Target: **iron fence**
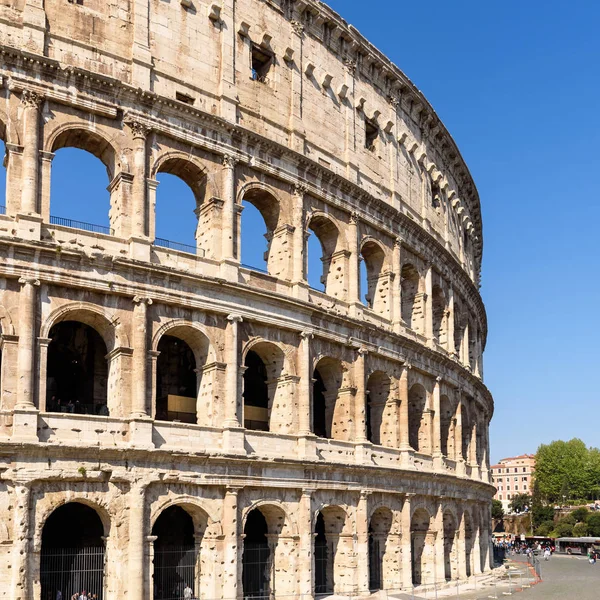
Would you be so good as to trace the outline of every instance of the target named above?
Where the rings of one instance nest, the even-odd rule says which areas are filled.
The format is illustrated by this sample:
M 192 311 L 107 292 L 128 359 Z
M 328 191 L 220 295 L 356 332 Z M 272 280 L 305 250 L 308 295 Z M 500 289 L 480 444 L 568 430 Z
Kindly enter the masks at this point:
M 83 222 L 71 219 L 50 215 L 50 223 L 56 225 L 97 233 L 109 235 L 113 235 L 113 229 L 105 226 Z
M 369 537 L 369 588 L 372 592 L 380 590 L 383 586 L 382 575 L 382 557 L 380 540 Z
M 166 546 L 155 548 L 154 555 L 154 600 L 186 600 L 186 588 L 188 588 L 187 597 L 196 597 L 196 550 L 193 546 Z
M 317 538 L 315 541 L 314 552 L 315 582 L 315 594 L 329 594 L 333 593 L 333 582 L 328 582 L 328 564 L 329 556 L 333 556 L 333 548 L 329 549 L 328 544 L 325 540 L 321 540 Z
M 60 591 L 63 599 L 70 599 L 75 593 L 80 594 L 84 589 L 90 597 L 99 600 L 104 600 L 104 565 L 105 551 L 104 547 L 88 547 L 86 548 L 50 548 L 42 551 L 40 569 L 40 580 L 43 599 L 50 598 L 54 600 Z
M 268 270 L 251 265 L 243 263 L 239 265 L 243 268 L 257 272 L 264 274 L 269 274 Z
M 243 597 L 256 599 L 270 596 L 270 551 L 268 543 L 244 543 L 243 562 Z
M 2 205 L 0 205 L 0 215 L 5 215 L 6 213 L 6 206 Z
M 186 244 L 161 238 L 155 238 L 154 245 L 160 247 L 177 251 L 189 254 L 193 254 L 202 257 L 204 256 L 204 250 L 193 245 Z

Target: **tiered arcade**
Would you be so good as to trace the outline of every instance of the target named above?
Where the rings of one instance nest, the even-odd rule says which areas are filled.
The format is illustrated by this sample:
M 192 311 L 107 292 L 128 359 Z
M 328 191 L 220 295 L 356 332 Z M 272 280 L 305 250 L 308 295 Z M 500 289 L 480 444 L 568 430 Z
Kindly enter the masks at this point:
M 327 594 L 354 595 L 464 579 L 490 569 L 490 486 L 488 430 L 494 403 L 482 380 L 482 355 L 488 329 L 478 289 L 482 248 L 479 197 L 456 145 L 430 106 L 405 75 L 329 8 L 311 0 L 171 0 L 99 1 L 29 0 L 0 7 L 0 136 L 6 147 L 6 196 L 0 215 L 0 600 L 43 600 L 85 585 L 103 600 L 180 598 L 186 584 L 207 600 Z M 111 204 L 104 226 L 53 213 L 52 160 L 65 147 L 92 153 L 106 167 Z M 197 222 L 194 248 L 155 236 L 160 173 L 179 176 L 193 192 Z M 242 209 L 250 204 L 260 212 L 267 230 L 266 272 L 242 266 Z M 323 289 L 308 286 L 308 236 L 320 241 Z M 55 561 L 68 555 L 72 566 L 57 570 Z

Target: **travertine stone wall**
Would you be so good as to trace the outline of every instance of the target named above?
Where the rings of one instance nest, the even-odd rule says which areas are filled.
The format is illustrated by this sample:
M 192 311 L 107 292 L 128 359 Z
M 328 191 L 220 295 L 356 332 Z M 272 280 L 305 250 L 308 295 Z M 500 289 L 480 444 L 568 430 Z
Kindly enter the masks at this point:
M 487 321 L 478 289 L 482 248 L 479 198 L 457 147 L 429 104 L 404 74 L 328 7 L 312 0 L 132 1 L 0 1 L 0 136 L 6 147 L 7 187 L 0 228 L 0 600 L 40 600 L 43 525 L 58 507 L 75 502 L 94 508 L 103 524 L 105 549 L 104 600 L 154 597 L 154 523 L 167 508 L 180 505 L 194 521 L 196 587 L 206 599 L 243 598 L 244 525 L 251 510 L 259 509 L 267 524 L 270 553 L 269 590 L 275 597 L 315 594 L 315 531 L 321 514 L 330 551 L 326 585 L 340 595 L 368 594 L 376 560 L 386 590 L 467 578 L 490 568 L 489 424 L 494 403 L 482 380 Z M 74 321 L 97 331 L 108 353 L 97 369 L 106 387 L 106 411 L 97 415 L 56 412 L 47 405 L 53 326 Z M 91 151 L 106 167 L 111 184 L 107 231 L 55 220 L 50 190 L 53 156 L 64 146 Z M 157 413 L 157 372 L 163 335 L 187 344 L 194 358 L 197 387 L 195 424 L 164 420 Z M 196 252 L 156 244 L 155 207 L 159 173 L 172 173 L 189 185 L 196 200 Z M 265 220 L 269 244 L 266 274 L 240 265 L 242 201 L 254 204 Z M 268 431 L 245 429 L 244 374 L 250 351 L 263 361 L 268 395 Z M 323 246 L 324 293 L 307 286 L 307 236 L 312 232 Z M 325 438 L 314 434 L 316 372 L 324 384 Z M 269 56 L 268 70 L 252 74 L 252 55 Z M 360 260 L 365 262 L 369 289 L 359 291 Z M 95 386 L 95 403 L 105 388 Z

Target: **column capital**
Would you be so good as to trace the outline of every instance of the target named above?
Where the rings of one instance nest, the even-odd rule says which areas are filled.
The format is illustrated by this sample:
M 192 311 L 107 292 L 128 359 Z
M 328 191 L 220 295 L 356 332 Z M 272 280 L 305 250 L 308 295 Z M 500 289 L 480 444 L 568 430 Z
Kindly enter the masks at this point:
M 295 183 L 292 187 L 292 194 L 295 196 L 303 197 L 308 191 L 308 187 L 306 184 L 302 183 Z
M 401 248 L 402 243 L 402 239 L 400 237 L 396 237 L 393 242 L 394 248 Z
M 403 365 L 403 368 L 407 371 L 408 371 L 414 368 L 411 362 L 405 361 Z
M 438 385 L 443 381 L 443 377 L 439 376 L 438 375 L 435 379 L 435 380 Z
M 23 276 L 18 279 L 18 283 L 22 284 L 23 285 L 29 285 L 37 287 L 41 286 L 40 285 L 40 280 L 34 277 L 29 277 Z
M 235 157 L 233 155 L 225 154 L 222 158 L 222 165 L 227 168 L 232 169 L 238 164 L 239 160 Z
M 357 354 L 360 356 L 364 357 L 368 355 L 369 354 L 369 350 L 366 347 L 362 346 L 357 348 L 356 347 Z
M 44 101 L 44 97 L 41 93 L 28 89 L 24 89 L 21 94 L 21 102 L 25 108 L 33 108 L 38 109 Z
M 228 321 L 232 323 L 239 323 L 243 322 L 243 318 L 241 315 L 234 313 L 231 314 L 227 316 L 227 321 Z
M 153 300 L 152 299 L 148 297 L 143 297 L 137 295 L 133 297 L 132 302 L 139 305 L 141 304 L 145 304 L 149 306 L 153 304 Z
M 315 490 L 311 489 L 302 489 L 301 496 L 307 498 L 312 498 L 312 496 Z
M 310 341 L 310 340 L 314 339 L 315 335 L 313 330 L 309 329 L 305 330 L 304 330 L 299 334 L 302 339 Z
M 146 140 L 147 135 L 151 132 L 151 127 L 135 119 L 132 118 L 125 121 L 125 125 L 129 128 L 132 134 L 134 139 Z
M 228 485 L 227 487 L 226 485 L 226 496 L 228 495 L 232 495 L 237 497 L 238 493 L 243 489 L 243 486 L 239 485 L 239 486 L 232 485 Z
M 372 491 L 370 490 L 360 490 L 360 498 L 363 499 L 368 499 L 368 498 L 372 493 Z
M 360 216 L 358 212 L 354 211 L 350 213 L 350 217 L 349 221 L 351 225 L 357 225 L 360 221 Z
M 292 30 L 298 35 L 301 36 L 303 35 L 305 29 L 303 24 L 300 22 L 296 20 L 292 20 L 291 23 Z

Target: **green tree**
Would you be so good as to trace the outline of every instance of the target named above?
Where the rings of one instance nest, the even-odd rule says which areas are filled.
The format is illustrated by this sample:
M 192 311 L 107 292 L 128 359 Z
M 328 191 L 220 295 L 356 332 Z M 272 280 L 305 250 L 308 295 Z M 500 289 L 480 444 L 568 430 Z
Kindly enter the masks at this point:
M 590 514 L 589 510 L 586 508 L 582 507 L 573 511 L 571 514 L 577 523 L 583 522 L 587 522 L 586 521 Z
M 596 537 L 596 536 L 600 536 L 600 514 L 593 514 L 588 517 L 587 521 L 588 531 L 589 535 Z
M 502 519 L 504 516 L 504 512 L 502 504 L 502 502 L 498 500 L 493 500 L 492 505 L 492 518 L 497 519 Z
M 582 537 L 587 536 L 588 532 L 588 526 L 587 524 L 583 522 L 579 522 L 574 526 L 573 531 L 573 535 L 576 537 Z
M 573 531 L 574 527 L 572 524 L 568 523 L 560 522 L 555 526 L 555 530 L 556 537 L 569 537 L 573 535 Z
M 527 494 L 515 494 L 512 499 L 509 507 L 511 512 L 524 512 L 525 509 L 531 506 L 532 500 L 531 496 Z
M 535 536 L 541 536 L 546 537 L 550 535 L 550 534 L 554 529 L 554 521 L 545 521 L 535 529 Z

